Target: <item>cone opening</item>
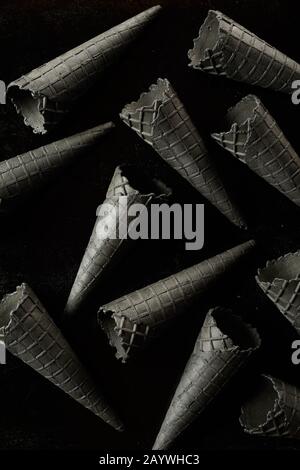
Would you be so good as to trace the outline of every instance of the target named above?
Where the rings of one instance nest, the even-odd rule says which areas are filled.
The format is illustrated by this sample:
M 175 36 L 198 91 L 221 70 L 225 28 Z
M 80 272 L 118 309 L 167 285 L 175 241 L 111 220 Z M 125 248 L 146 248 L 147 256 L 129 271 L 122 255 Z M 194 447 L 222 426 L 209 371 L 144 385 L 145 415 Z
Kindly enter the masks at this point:
M 122 335 L 122 331 L 117 329 L 117 322 L 115 318 L 113 310 L 100 309 L 99 316 L 99 321 L 100 325 L 107 337 L 111 346 L 116 350 L 116 359 L 121 359 L 125 363 L 128 357 L 128 352 L 124 344 Z
M 219 308 L 214 310 L 211 314 L 215 321 L 218 328 L 222 333 L 230 338 L 235 346 L 240 348 L 242 350 L 247 350 L 252 349 L 257 347 L 260 341 L 257 333 L 255 329 L 251 327 L 247 324 L 239 317 L 233 314 L 229 311 Z
M 224 147 L 223 136 L 225 135 L 230 135 L 229 144 L 232 139 L 232 145 L 225 144 L 225 147 L 232 153 L 243 161 L 244 161 L 247 153 L 247 146 L 252 134 L 252 126 L 257 116 L 258 107 L 262 105 L 260 101 L 255 95 L 248 95 L 227 111 L 224 121 L 225 132 L 221 131 L 212 134 L 212 137 Z M 237 140 L 235 136 L 238 132 L 238 146 L 237 144 Z
M 114 318 L 112 314 L 112 312 L 106 312 L 106 314 L 103 318 L 101 323 L 102 327 L 106 334 L 112 347 L 116 348 L 116 357 L 125 359 L 126 355 L 126 351 L 123 345 L 123 341 L 121 336 L 117 333 L 116 328 L 116 323 Z
M 120 168 L 121 176 L 125 177 L 128 181 L 129 190 L 131 189 L 145 195 L 149 194 L 162 195 L 166 195 L 170 194 L 170 189 L 161 181 L 157 179 L 153 178 L 143 169 L 139 167 L 132 165 L 123 165 L 118 168 Z
M 244 125 L 249 119 L 251 120 L 255 117 L 256 111 L 259 105 L 259 99 L 254 95 L 248 95 L 240 101 L 233 107 L 229 109 L 225 119 L 228 124 L 236 123 L 238 125 Z
M 201 65 L 201 62 L 207 58 L 208 51 L 212 51 L 216 49 L 220 38 L 219 31 L 220 33 L 220 28 L 218 14 L 216 11 L 210 10 L 205 20 L 200 29 L 198 37 L 194 41 L 194 48 L 188 52 L 189 57 L 191 61 L 190 65 L 194 66 Z
M 275 262 L 268 263 L 264 269 L 260 270 L 257 277 L 258 277 L 259 282 L 266 282 L 271 283 L 276 280 L 280 280 L 291 281 L 300 279 L 300 252 L 295 252 L 297 253 L 287 255 L 274 261 Z
M 117 314 L 112 304 L 107 306 L 101 307 L 98 313 L 98 321 L 101 327 L 107 336 L 109 340 L 110 345 L 116 349 L 116 358 L 119 359 L 124 363 L 129 359 L 132 351 L 137 351 L 144 347 L 146 341 L 153 338 L 154 335 L 149 326 L 141 322 L 131 321 L 126 315 Z
M 132 114 L 136 112 L 137 110 L 149 107 L 152 108 L 155 102 L 163 102 L 167 98 L 167 94 L 171 87 L 170 82 L 166 79 L 161 79 L 159 78 L 156 84 L 153 84 L 149 89 L 149 90 L 141 95 L 138 101 L 129 104 L 125 106 L 125 107 L 121 113 L 121 115 Z
M 242 409 L 242 413 L 240 419 L 241 423 L 247 431 L 253 432 L 264 426 L 268 422 L 270 413 L 277 408 L 279 400 L 278 394 L 271 378 L 262 375 L 253 394 L 243 406 Z
M 4 328 L 8 327 L 9 323 L 10 323 L 12 314 L 16 312 L 23 298 L 25 289 L 25 285 L 21 285 L 23 286 L 17 288 L 16 292 L 6 295 L 2 300 L 0 304 L 0 328 Z
M 42 133 L 42 134 L 46 132 L 45 125 L 45 120 L 43 115 L 40 110 L 41 96 L 34 96 L 30 90 L 23 90 L 16 86 L 11 86 L 8 93 L 18 113 L 22 115 L 24 119 L 24 123 L 28 126 L 32 127 L 35 133 Z

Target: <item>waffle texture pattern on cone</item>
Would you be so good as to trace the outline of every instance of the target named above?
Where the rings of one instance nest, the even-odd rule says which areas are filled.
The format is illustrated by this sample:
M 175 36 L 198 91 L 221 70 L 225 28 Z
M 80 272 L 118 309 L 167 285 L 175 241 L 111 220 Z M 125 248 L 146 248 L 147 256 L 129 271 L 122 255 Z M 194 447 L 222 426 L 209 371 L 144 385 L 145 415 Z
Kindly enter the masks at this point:
M 145 207 L 149 206 L 154 199 L 159 200 L 167 195 L 153 193 L 143 194 L 138 190 L 131 186 L 130 181 L 126 175 L 126 171 L 121 167 L 117 167 L 107 192 L 106 199 L 98 211 L 96 223 L 69 297 L 65 310 L 66 314 L 70 315 L 74 313 L 79 309 L 83 302 L 99 282 L 108 269 L 112 267 L 129 248 L 130 240 L 130 227 L 136 217 L 129 215 L 130 207 L 134 204 L 141 204 Z
M 188 52 L 191 67 L 211 74 L 223 76 L 238 81 L 287 93 L 293 93 L 292 82 L 300 79 L 300 65 L 225 15 L 218 11 L 210 10 L 207 17 L 200 30 L 199 35 L 194 41 L 194 48 Z
M 138 102 L 134 102 L 126 106 L 120 114 L 121 119 L 143 139 L 154 148 L 161 157 L 217 208 L 232 222 L 239 226 L 245 226 L 237 208 L 233 204 L 224 186 L 212 159 L 209 155 L 204 143 L 181 102 L 167 79 L 159 79 L 157 84 L 151 86 L 149 92 L 142 94 Z
M 226 122 L 231 127 L 229 131 L 211 134 L 212 136 L 220 145 L 249 166 L 252 170 L 296 204 L 300 207 L 300 158 L 286 138 L 274 119 L 256 96 L 249 95 L 228 111 Z
M 258 270 L 256 281 L 262 290 L 294 327 L 300 335 L 300 250 L 295 253 L 290 253 L 275 260 L 269 261 L 265 268 Z
M 96 83 L 100 75 L 110 64 L 114 62 L 130 43 L 134 41 L 144 29 L 147 24 L 155 17 L 160 9 L 158 5 L 143 12 L 60 56 L 23 76 L 10 84 L 8 88 L 8 94 L 15 106 L 18 113 L 23 115 L 25 124 L 31 126 L 36 133 L 45 133 L 50 128 L 54 126 L 69 109 L 72 103 Z
M 177 316 L 187 311 L 191 304 L 211 288 L 226 274 L 237 265 L 241 258 L 249 253 L 254 248 L 254 241 L 249 241 L 214 257 L 186 269 L 146 287 L 124 296 L 100 308 L 98 315 L 98 321 L 106 333 L 112 346 L 116 348 L 116 357 L 125 362 L 134 351 L 146 345 L 149 340 L 156 336 Z
M 223 388 L 259 347 L 261 342 L 258 334 L 255 329 L 244 323 L 241 319 L 222 309 L 218 308 L 209 311 L 195 345 L 194 350 L 186 366 L 154 445 L 153 449 L 158 450 L 167 449 L 173 442 L 203 411 L 214 398 L 221 392 Z
M 17 156 L 8 160 L 0 162 L 0 213 L 8 211 L 18 205 L 27 194 L 41 187 L 57 174 L 60 169 L 68 165 L 77 157 L 81 155 L 113 127 L 113 123 L 107 123 L 63 139 Z
M 300 390 L 293 385 L 284 382 L 271 376 L 263 375 L 261 379 L 259 386 L 256 392 L 242 407 L 240 421 L 245 431 L 249 434 L 266 437 L 283 437 L 296 439 L 300 439 Z
M 3 335 L 6 348 L 11 353 L 73 398 L 75 400 L 116 429 L 121 430 L 122 426 L 120 422 L 97 391 L 93 382 L 75 354 L 30 287 L 25 284 L 18 287 L 16 293 L 5 296 L 0 305 L 0 331 Z

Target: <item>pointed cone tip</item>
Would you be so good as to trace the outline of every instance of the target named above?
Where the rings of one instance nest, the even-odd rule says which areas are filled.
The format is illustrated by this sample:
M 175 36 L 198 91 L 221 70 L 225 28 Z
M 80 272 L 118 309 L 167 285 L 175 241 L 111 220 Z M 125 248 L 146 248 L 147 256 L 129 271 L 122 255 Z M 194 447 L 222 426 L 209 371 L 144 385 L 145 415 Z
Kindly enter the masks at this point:
M 155 5 L 154 6 L 149 8 L 150 9 L 145 10 L 145 14 L 147 12 L 151 13 L 150 12 L 154 13 L 158 12 L 157 13 L 161 11 L 162 10 L 162 6 L 159 4 Z
M 21 155 L 29 154 L 33 151 L 49 147 L 54 145 L 57 147 L 57 151 L 59 154 L 59 145 L 65 145 L 66 140 L 69 145 L 69 150 L 72 150 L 72 144 L 74 144 L 74 147 L 80 145 L 82 140 L 85 146 L 92 146 L 100 139 L 108 133 L 112 129 L 115 127 L 114 123 L 109 122 L 104 124 L 96 126 L 74 134 L 67 136 L 53 142 L 49 142 L 49 143 L 37 148 L 31 150 Z M 16 156 L 19 157 L 20 155 Z
M 80 303 L 73 300 L 72 291 L 71 292 L 69 296 L 63 312 L 66 319 L 70 318 L 78 312 L 80 308 Z
M 130 22 L 134 19 L 138 19 L 137 20 L 141 19 L 141 23 L 146 22 L 150 22 L 158 16 L 162 10 L 162 6 L 159 4 L 142 11 L 127 20 L 125 20 L 123 24 L 127 24 L 125 23 Z
M 126 430 L 125 426 L 121 420 L 115 415 L 114 417 L 114 421 L 109 423 L 117 432 L 124 432 Z
M 253 239 L 251 239 L 247 241 L 240 245 L 241 246 L 249 247 L 251 249 L 256 247 L 257 245 L 256 241 Z
M 91 130 L 93 131 L 106 132 L 110 130 L 115 128 L 116 126 L 113 121 L 108 121 L 108 122 L 98 125 L 90 129 Z
M 101 124 L 96 126 L 85 130 L 76 134 L 73 135 L 76 136 L 84 136 L 95 135 L 100 137 L 105 135 L 117 126 L 112 122 L 107 122 L 103 124 Z

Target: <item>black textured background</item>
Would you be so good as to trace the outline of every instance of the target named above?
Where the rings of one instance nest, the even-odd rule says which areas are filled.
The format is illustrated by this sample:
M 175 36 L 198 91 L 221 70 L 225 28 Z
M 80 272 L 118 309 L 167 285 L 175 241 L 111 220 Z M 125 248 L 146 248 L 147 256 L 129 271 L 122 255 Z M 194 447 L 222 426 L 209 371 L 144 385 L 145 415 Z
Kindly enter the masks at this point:
M 91 154 L 86 156 L 16 216 L 0 220 L 0 295 L 10 292 L 20 283 L 26 281 L 32 286 L 55 320 L 62 328 L 81 358 L 124 418 L 128 430 L 122 434 L 117 433 L 10 355 L 7 365 L 0 368 L 0 449 L 149 449 L 159 428 L 172 394 L 195 341 L 209 305 L 222 304 L 229 306 L 258 327 L 264 341 L 260 355 L 181 437 L 174 449 L 295 449 L 298 444 L 288 441 L 251 438 L 244 434 L 238 423 L 240 405 L 259 372 L 263 371 L 300 384 L 299 368 L 291 363 L 291 343 L 297 334 L 259 290 L 254 281 L 255 269 L 266 260 L 300 247 L 299 209 L 219 148 L 208 137 L 216 129 L 227 108 L 251 91 L 255 92 L 269 109 L 295 148 L 300 152 L 299 129 L 299 110 L 286 96 L 202 74 L 187 67 L 187 53 L 209 8 L 219 9 L 300 62 L 297 2 L 290 0 L 238 0 L 234 1 L 162 0 L 164 11 L 139 42 L 113 67 L 100 80 L 58 130 L 46 137 L 35 137 L 9 106 L 0 106 L 0 137 L 1 159 L 5 159 L 40 145 L 109 120 L 114 120 L 118 128 L 103 140 Z M 158 156 L 119 120 L 118 114 L 125 104 L 134 99 L 160 76 L 170 80 L 208 144 L 249 223 L 249 233 L 245 235 L 232 226 L 212 207 L 206 203 L 206 242 L 201 252 L 185 252 L 183 242 L 140 242 L 107 283 L 100 286 L 89 308 L 71 325 L 62 324 L 62 312 L 94 223 L 96 208 L 103 199 L 115 166 L 123 162 L 139 164 L 174 188 L 174 202 L 203 202 L 202 197 L 162 163 Z M 229 282 L 177 322 L 172 330 L 126 366 L 118 363 L 95 321 L 96 307 L 120 295 L 231 247 L 253 236 L 260 244 L 259 254 L 245 268 L 246 274 L 236 281 Z M 1 79 L 8 82 L 46 61 L 156 3 L 151 0 L 0 0 Z

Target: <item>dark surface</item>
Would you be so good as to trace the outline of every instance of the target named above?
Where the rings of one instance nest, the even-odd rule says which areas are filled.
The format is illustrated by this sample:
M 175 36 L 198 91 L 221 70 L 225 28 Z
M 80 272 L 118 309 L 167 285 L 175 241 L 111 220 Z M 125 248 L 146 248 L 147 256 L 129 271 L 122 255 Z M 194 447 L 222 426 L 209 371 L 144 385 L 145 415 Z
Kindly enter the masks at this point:
M 299 368 L 291 363 L 291 342 L 297 335 L 260 291 L 254 280 L 255 269 L 269 259 L 298 248 L 300 244 L 299 209 L 219 148 L 209 138 L 209 133 L 216 130 L 225 110 L 249 92 L 256 93 L 274 116 L 295 148 L 299 153 L 299 108 L 293 106 L 289 97 L 206 75 L 188 68 L 187 53 L 210 6 L 221 10 L 300 62 L 297 2 L 284 0 L 204 1 L 162 0 L 161 4 L 166 7 L 158 20 L 118 64 L 109 70 L 68 119 L 57 131 L 46 137 L 35 137 L 9 106 L 0 106 L 1 122 L 0 136 L 1 160 L 107 120 L 114 120 L 118 126 L 96 149 L 16 215 L 1 220 L 0 243 L 0 295 L 14 290 L 16 285 L 24 281 L 30 284 L 64 332 L 101 387 L 124 418 L 128 430 L 122 434 L 116 433 L 16 359 L 9 356 L 7 365 L 0 368 L 0 449 L 7 449 L 149 449 L 154 440 L 181 372 L 191 352 L 208 306 L 220 303 L 230 307 L 258 327 L 263 339 L 263 346 L 259 356 L 231 385 L 228 389 L 180 439 L 173 449 L 299 449 L 299 444 L 288 441 L 251 438 L 244 434 L 238 423 L 240 405 L 259 372 L 263 371 L 300 384 Z M 118 119 L 118 114 L 125 104 L 135 99 L 160 76 L 169 78 L 212 151 L 249 222 L 249 234 L 243 234 L 233 227 L 210 205 L 206 204 L 206 243 L 201 252 L 185 252 L 183 242 L 143 242 L 137 244 L 131 258 L 124 261 L 108 282 L 100 287 L 88 309 L 71 325 L 62 325 L 62 312 L 94 223 L 96 208 L 103 198 L 116 165 L 124 162 L 137 163 L 174 188 L 174 202 L 203 202 L 202 197 L 163 164 L 159 157 Z M 220 252 L 253 236 L 260 244 L 259 253 L 245 267 L 246 274 L 233 283 L 229 281 L 211 297 L 179 320 L 172 330 L 126 366 L 116 361 L 106 339 L 96 326 L 95 312 L 97 306 L 170 273 Z M 72 47 L 156 3 L 152 1 L 64 0 L 1 0 L 0 39 L 2 46 L 1 79 L 8 82 Z

